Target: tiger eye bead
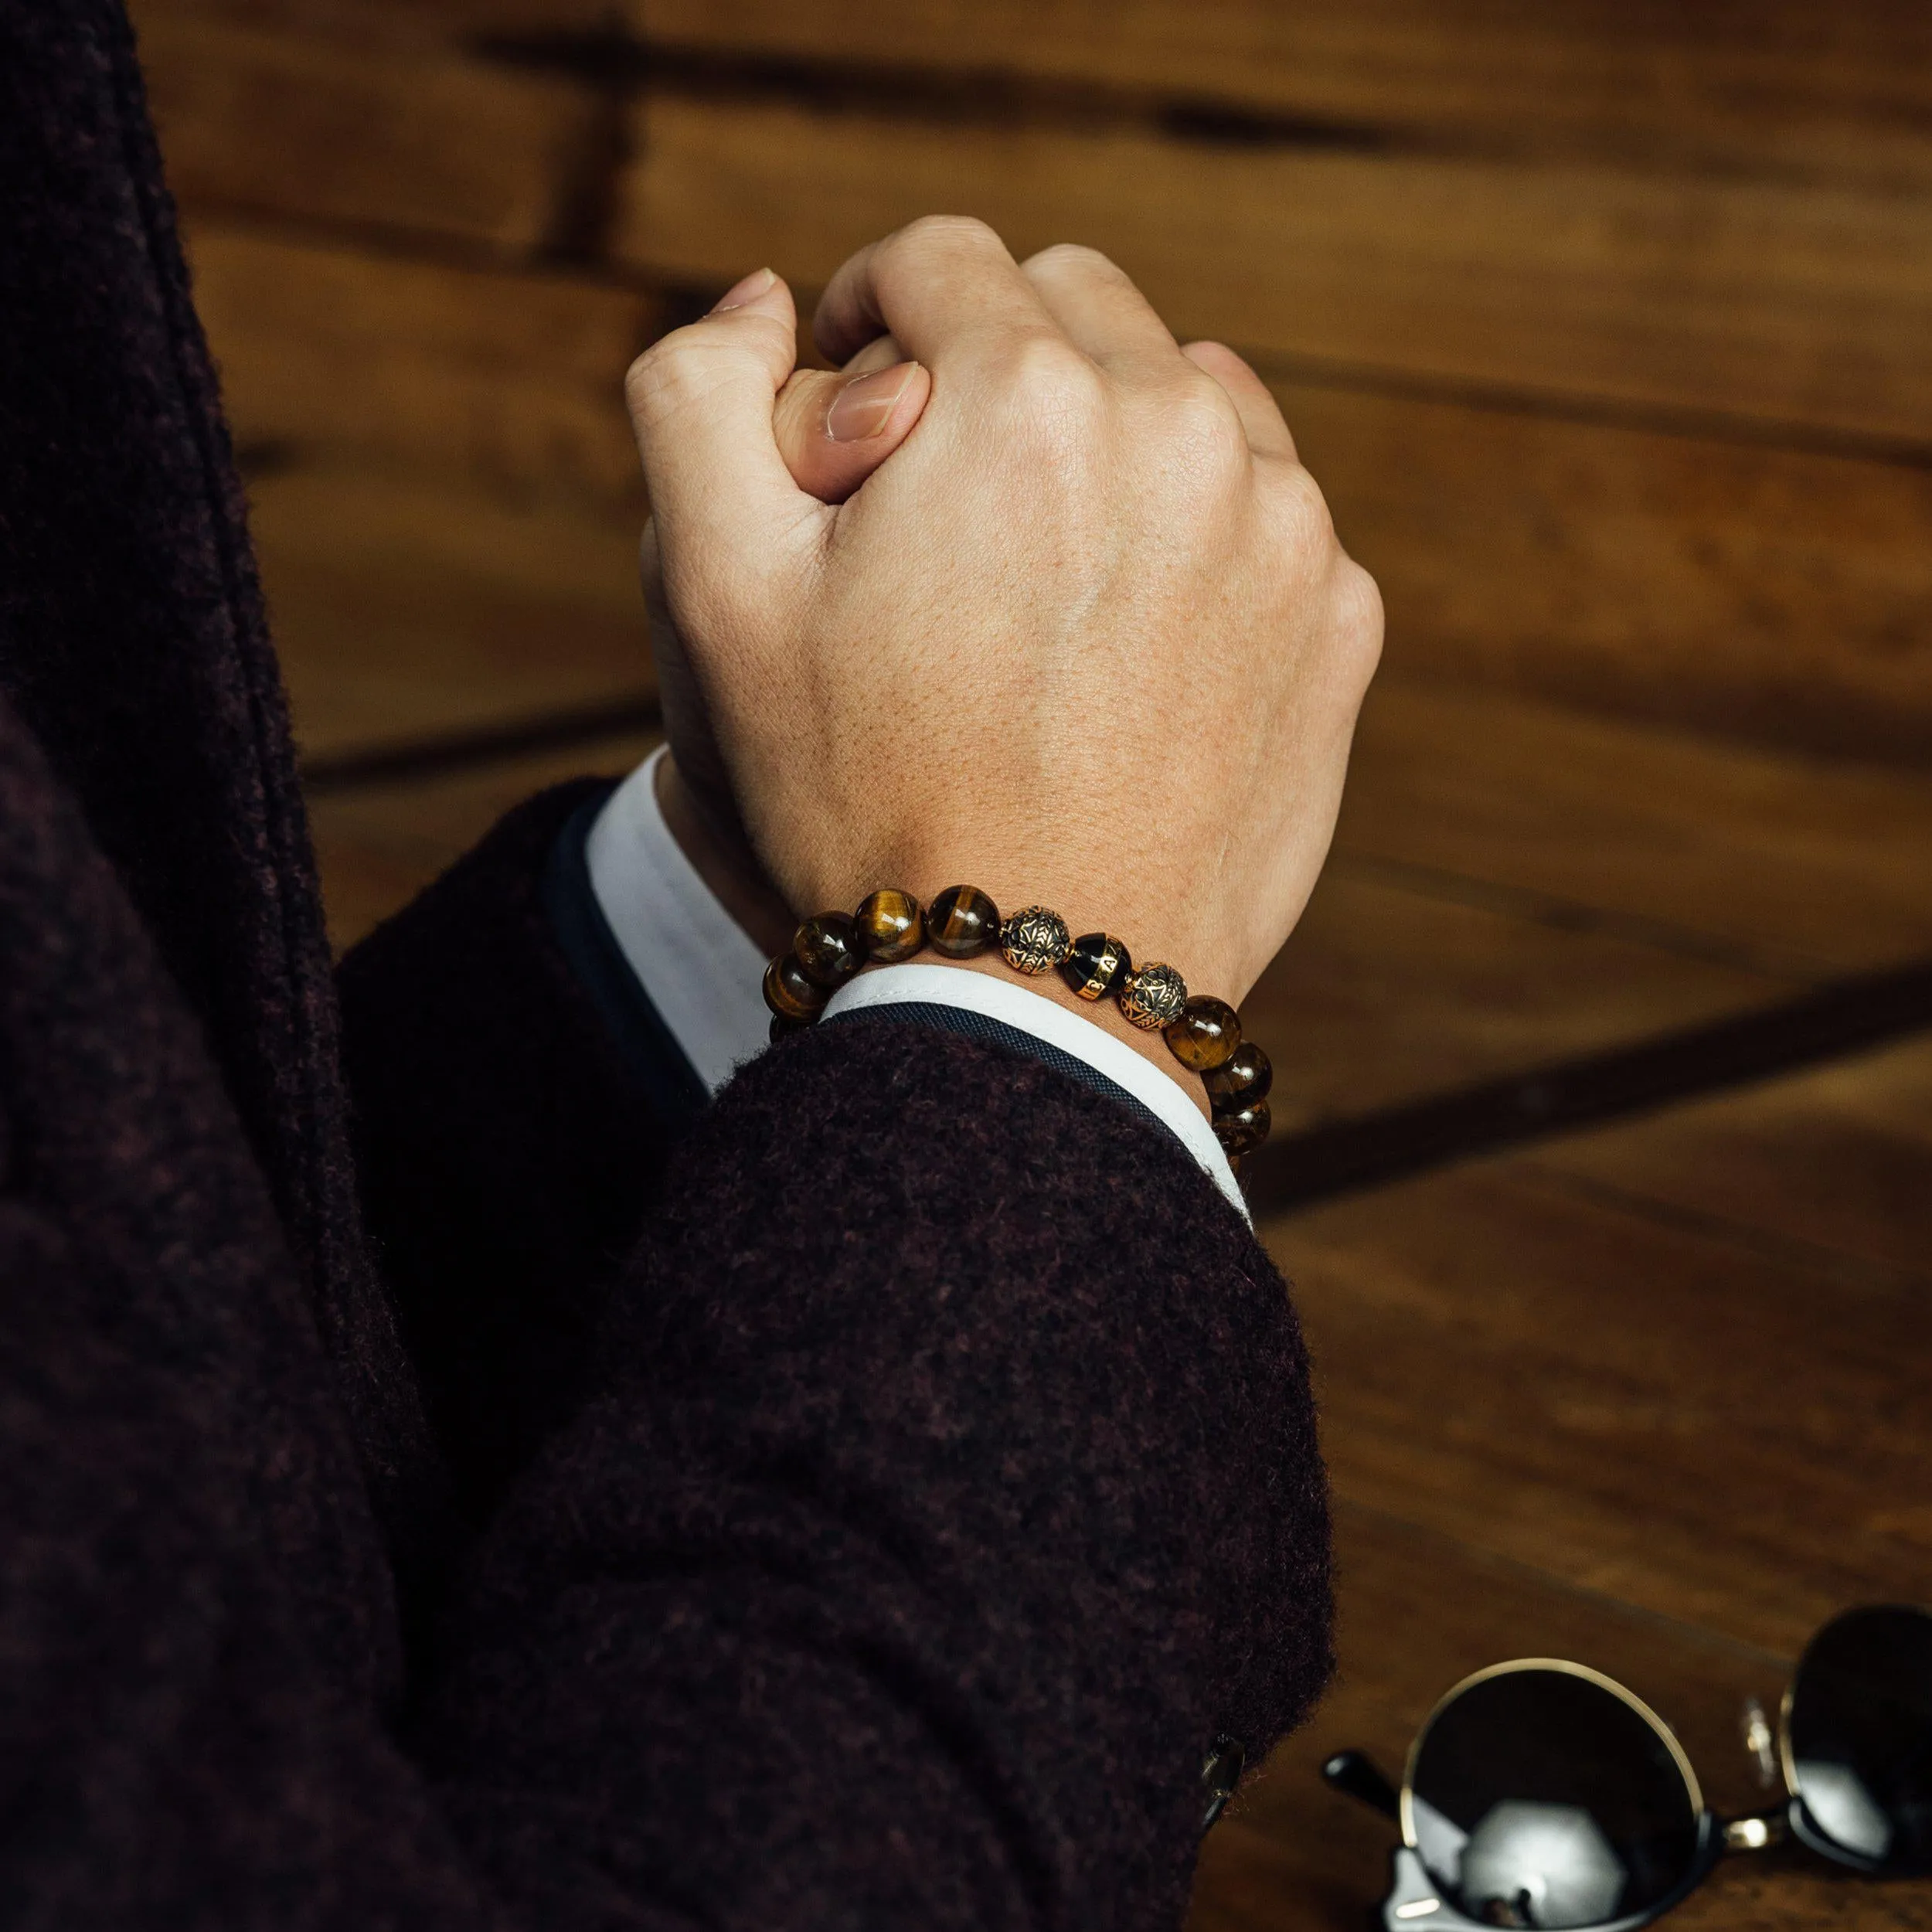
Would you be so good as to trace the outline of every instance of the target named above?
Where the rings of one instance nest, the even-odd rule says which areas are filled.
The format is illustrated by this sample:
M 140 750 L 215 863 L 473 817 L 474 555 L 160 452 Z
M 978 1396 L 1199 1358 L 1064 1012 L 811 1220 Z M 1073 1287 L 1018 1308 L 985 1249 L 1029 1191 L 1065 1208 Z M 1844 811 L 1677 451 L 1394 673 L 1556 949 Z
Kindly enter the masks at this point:
M 1179 1015 L 1165 1029 L 1165 1039 L 1175 1058 L 1192 1070 L 1205 1074 L 1225 1064 L 1241 1043 L 1242 1034 L 1240 1017 L 1233 1008 L 1218 998 L 1204 996 L 1188 999 Z
M 1267 1138 L 1272 1122 L 1267 1100 L 1260 1100 L 1246 1104 L 1236 1111 L 1216 1114 L 1213 1121 L 1213 1131 L 1223 1151 L 1231 1157 L 1242 1156 L 1261 1145 Z
M 1070 954 L 1073 943 L 1066 923 L 1059 914 L 1043 906 L 1032 906 L 1023 909 L 1005 921 L 1000 930 L 1001 949 L 1008 963 L 1023 975 L 1036 976 L 1060 965 Z
M 1073 940 L 1072 950 L 1059 969 L 1069 988 L 1084 1000 L 1096 1001 L 1117 992 L 1126 975 L 1132 970 L 1132 960 L 1124 944 L 1109 934 L 1097 931 Z
M 1222 1066 L 1203 1075 L 1202 1083 L 1216 1113 L 1236 1111 L 1245 1105 L 1265 1099 L 1271 1090 L 1272 1066 L 1262 1049 L 1252 1041 L 1244 1041 Z
M 1184 980 L 1176 970 L 1163 962 L 1151 962 L 1124 975 L 1117 999 L 1122 1013 L 1135 1027 L 1150 1031 L 1165 1028 L 1179 1017 L 1189 997 Z
M 997 906 L 987 893 L 970 886 L 955 886 L 938 894 L 926 913 L 927 935 L 934 948 L 947 957 L 957 959 L 975 957 L 998 941 L 1002 922 Z
M 774 959 L 768 965 L 763 981 L 763 995 L 769 1010 L 782 1019 L 808 1023 L 815 1019 L 830 995 L 807 978 L 798 961 L 788 954 Z
M 800 925 L 794 938 L 792 954 L 807 979 L 828 991 L 835 990 L 857 973 L 866 961 L 855 920 L 840 911 L 818 914 Z
M 877 964 L 892 964 L 909 958 L 921 950 L 927 934 L 919 902 L 910 895 L 896 889 L 883 889 L 870 894 L 859 908 L 855 918 L 859 938 L 868 960 Z

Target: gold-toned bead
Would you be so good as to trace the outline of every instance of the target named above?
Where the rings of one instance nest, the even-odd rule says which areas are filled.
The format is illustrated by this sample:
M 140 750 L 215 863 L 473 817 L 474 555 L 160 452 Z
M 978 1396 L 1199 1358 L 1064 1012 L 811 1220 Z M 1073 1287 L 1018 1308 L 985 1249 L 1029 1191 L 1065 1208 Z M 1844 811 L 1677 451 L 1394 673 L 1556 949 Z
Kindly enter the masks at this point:
M 1060 975 L 1072 991 L 1084 1000 L 1097 1001 L 1117 991 L 1126 974 L 1132 970 L 1132 960 L 1126 945 L 1111 934 L 1097 931 L 1077 938 L 1066 959 L 1060 964 Z
M 1271 1125 L 1270 1110 L 1265 1099 L 1250 1103 L 1234 1111 L 1217 1113 L 1213 1118 L 1213 1128 L 1223 1150 L 1232 1157 L 1246 1155 L 1262 1145 L 1267 1138 Z
M 1241 1023 L 1235 1010 L 1224 1002 L 1208 995 L 1188 998 L 1179 1015 L 1165 1028 L 1165 1039 L 1175 1057 L 1189 1070 L 1205 1074 L 1225 1064 L 1242 1043 Z
M 855 917 L 860 940 L 869 961 L 879 964 L 894 964 L 917 954 L 925 942 L 925 927 L 919 903 L 911 894 L 889 887 L 872 893 L 859 906 Z
M 1252 1040 L 1244 1041 L 1222 1066 L 1203 1075 L 1202 1082 L 1215 1112 L 1232 1112 L 1269 1095 L 1273 1072 L 1267 1054 Z
M 1030 906 L 1006 919 L 1000 930 L 1001 950 L 1009 965 L 1029 977 L 1043 974 L 1060 964 L 1073 951 L 1068 927 L 1059 914 L 1042 906 Z
M 821 913 L 801 923 L 794 937 L 791 954 L 808 979 L 828 990 L 835 990 L 859 971 L 866 961 L 855 922 L 850 915 L 835 911 Z
M 808 1023 L 815 1019 L 829 998 L 828 992 L 808 979 L 797 961 L 787 954 L 770 961 L 763 979 L 763 995 L 769 1010 L 782 1019 Z
M 998 941 L 1002 923 L 997 906 L 985 893 L 970 886 L 955 886 L 939 893 L 926 911 L 926 928 L 929 943 L 945 957 L 960 959 L 977 956 Z
M 1136 1027 L 1149 1031 L 1165 1028 L 1179 1016 L 1189 996 L 1185 982 L 1179 971 L 1165 963 L 1156 961 L 1137 968 L 1124 976 L 1117 1000 L 1124 1015 Z

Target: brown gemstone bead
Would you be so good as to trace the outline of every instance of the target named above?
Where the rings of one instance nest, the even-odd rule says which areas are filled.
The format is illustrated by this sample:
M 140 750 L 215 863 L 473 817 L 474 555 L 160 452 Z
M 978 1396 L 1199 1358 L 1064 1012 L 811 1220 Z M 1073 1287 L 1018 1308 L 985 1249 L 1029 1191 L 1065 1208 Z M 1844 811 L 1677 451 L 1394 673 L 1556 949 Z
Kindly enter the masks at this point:
M 1272 1066 L 1263 1049 L 1253 1041 L 1244 1041 L 1222 1066 L 1203 1075 L 1202 1083 L 1216 1112 L 1230 1112 L 1267 1097 L 1271 1087 Z
M 1072 950 L 1059 969 L 1067 985 L 1083 1000 L 1095 1001 L 1117 992 L 1126 975 L 1132 970 L 1132 960 L 1124 944 L 1109 934 L 1097 931 L 1073 940 Z
M 1005 920 L 1000 931 L 1001 951 L 1009 964 L 1025 975 L 1036 976 L 1056 967 L 1070 955 L 1073 944 L 1066 923 L 1058 913 L 1043 906 L 1031 905 Z
M 910 895 L 896 889 L 883 889 L 869 895 L 859 908 L 855 918 L 859 937 L 868 960 L 877 964 L 892 964 L 911 957 L 922 948 L 927 935 L 919 902 Z
M 768 965 L 763 981 L 763 995 L 770 1010 L 781 1018 L 808 1023 L 815 1019 L 829 997 L 828 992 L 808 979 L 797 961 L 787 954 L 773 960 Z
M 1267 1138 L 1271 1125 L 1270 1111 L 1267 1100 L 1258 1100 L 1243 1106 L 1236 1111 L 1216 1114 L 1213 1123 L 1213 1130 L 1223 1150 L 1233 1158 L 1247 1154 L 1261 1145 Z
M 815 985 L 830 991 L 837 988 L 858 972 L 866 961 L 856 923 L 849 915 L 836 911 L 821 913 L 799 926 L 793 942 L 793 957 L 807 978 Z
M 1165 1028 L 1165 1039 L 1175 1058 L 1192 1070 L 1206 1074 L 1226 1063 L 1242 1043 L 1241 1024 L 1236 1010 L 1219 998 L 1202 996 L 1188 999 L 1179 1016 Z
M 1157 961 L 1133 969 L 1124 976 L 1118 997 L 1121 1010 L 1132 1024 L 1145 1031 L 1163 1029 L 1179 1017 L 1189 996 L 1182 975 L 1168 964 Z
M 935 949 L 946 957 L 958 959 L 975 957 L 998 941 L 1002 922 L 997 906 L 987 893 L 970 886 L 955 886 L 940 893 L 926 910 L 927 937 Z

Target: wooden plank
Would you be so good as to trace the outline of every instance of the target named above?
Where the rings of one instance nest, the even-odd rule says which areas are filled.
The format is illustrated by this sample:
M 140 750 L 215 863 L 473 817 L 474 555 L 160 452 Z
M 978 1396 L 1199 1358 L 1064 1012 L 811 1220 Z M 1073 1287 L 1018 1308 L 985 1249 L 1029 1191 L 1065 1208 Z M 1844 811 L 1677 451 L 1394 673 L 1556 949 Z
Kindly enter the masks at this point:
M 1338 1681 L 1308 1725 L 1276 1752 L 1204 1843 L 1189 1923 L 1190 1932 L 1359 1932 L 1386 1891 L 1393 1828 L 1320 1784 L 1318 1765 L 1336 1749 L 1368 1747 L 1392 1774 L 1437 1696 L 1470 1671 L 1513 1656 L 1554 1655 L 1601 1668 L 1651 1703 L 1675 1730 L 1695 1764 L 1709 1803 L 1733 1815 L 1767 1803 L 1739 1742 L 1738 1715 L 1747 1696 L 1774 1708 L 1788 1674 L 1784 1661 L 1696 1627 L 1650 1616 L 1384 1515 L 1343 1502 L 1337 1511 Z M 1926 1925 L 1926 1887 L 1849 1883 L 1821 1861 L 1790 1852 L 1727 1861 L 1669 1922 L 1687 1928 L 1750 1926 L 1774 1932 L 1855 1926 L 1876 1932 Z
M 1388 613 L 1388 664 L 1747 740 L 1837 753 L 1932 762 L 1932 469 L 1283 381 L 1275 390 L 1349 547 L 1378 577 Z
M 590 774 L 621 776 L 642 757 L 655 740 L 628 735 L 599 744 L 512 761 L 486 770 L 417 784 L 380 787 L 352 796 L 331 796 L 310 802 L 310 819 L 319 862 L 331 939 L 339 953 L 402 906 L 481 838 L 509 810 L 551 785 Z
M 1270 1247 L 1291 1274 L 1318 1366 L 1326 1451 L 1338 1493 L 1590 1589 L 1787 1654 L 1831 1612 L 1850 1603 L 1922 1596 L 1932 1532 L 1923 1503 L 1932 1419 L 1923 1399 L 1925 1291 L 1833 1267 L 1814 1253 L 1586 1194 L 1516 1162 L 1502 1160 L 1332 1206 L 1270 1227 Z
M 1747 1090 L 1673 1109 L 1645 1121 L 1551 1141 L 1524 1158 L 1538 1173 L 1570 1177 L 1641 1211 L 1680 1215 L 1805 1250 L 1823 1267 L 1840 1263 L 1854 1277 L 1869 1274 L 1916 1280 L 1922 1293 L 1932 1286 L 1932 1040 L 1919 1039 Z M 1932 1536 L 1932 1502 L 1924 1512 Z
M 130 10 L 139 29 L 154 20 L 198 20 L 301 33 L 376 48 L 403 46 L 447 47 L 485 36 L 592 32 L 608 29 L 611 12 L 607 0 L 135 0 Z
M 438 469 L 529 495 L 586 498 L 641 519 L 644 505 L 639 470 L 621 396 L 624 369 L 658 326 L 660 308 L 649 296 L 566 276 L 478 270 L 298 240 L 216 222 L 196 222 L 189 233 L 197 304 L 219 366 L 229 418 L 243 444 L 273 444 L 286 458 L 345 454 Z
M 1927 136 L 1932 23 L 1913 0 L 1868 0 L 1828 9 L 1794 0 L 1688 8 L 1658 0 L 1614 6 L 1597 0 L 1307 0 L 1291 7 L 1254 0 L 866 0 L 801 9 L 778 0 L 632 0 L 632 17 L 654 43 L 719 55 L 931 70 L 973 80 L 1025 79 L 1221 103 L 1263 117 L 1468 141 L 1628 154 L 1648 162 L 1719 163 L 1858 173 L 1874 179 L 1932 179 L 1932 145 Z
M 1336 843 L 1349 862 L 1430 892 L 1522 907 L 1526 915 L 1643 936 L 1663 947 L 1736 961 L 1802 980 L 1932 953 L 1932 896 L 1924 889 L 1932 838 L 1932 778 L 1920 773 L 1864 767 L 1724 745 L 1511 696 L 1396 675 L 1379 679 L 1364 710 Z
M 357 472 L 318 470 L 269 476 L 253 486 L 252 523 L 300 743 L 311 754 L 469 729 L 648 689 L 651 679 L 645 623 L 636 578 L 634 526 L 589 519 L 566 509 L 509 505 L 488 495 Z
M 804 283 L 821 283 L 852 249 L 918 214 L 942 209 L 984 216 L 1021 253 L 1071 238 L 1103 247 L 1133 274 L 1177 330 L 1340 369 L 1649 409 L 1723 413 L 1895 444 L 1932 444 L 1932 363 L 1922 352 L 1932 320 L 1932 219 L 1918 198 L 1728 178 L 1682 179 L 1587 164 L 1527 165 L 1441 155 L 1240 147 L 1162 139 L 1136 131 L 924 124 L 880 114 L 664 95 L 641 108 L 617 247 L 624 260 L 673 278 L 720 282 L 762 261 Z
M 567 221 L 586 171 L 604 162 L 609 145 L 594 98 L 564 82 L 516 73 L 457 53 L 396 46 L 375 58 L 366 47 L 157 12 L 142 15 L 140 50 L 172 190 L 189 206 L 247 210 L 452 239 L 513 254 L 540 247 Z

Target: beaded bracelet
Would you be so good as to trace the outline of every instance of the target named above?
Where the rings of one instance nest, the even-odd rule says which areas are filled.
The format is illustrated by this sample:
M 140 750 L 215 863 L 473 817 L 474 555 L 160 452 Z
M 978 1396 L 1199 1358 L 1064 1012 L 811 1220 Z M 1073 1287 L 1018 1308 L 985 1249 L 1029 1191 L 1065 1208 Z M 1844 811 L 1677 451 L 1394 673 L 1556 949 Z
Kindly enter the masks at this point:
M 893 888 L 875 892 L 853 913 L 822 913 L 799 926 L 790 951 L 770 961 L 763 981 L 774 1041 L 815 1023 L 832 994 L 866 965 L 909 960 L 928 944 L 949 960 L 971 958 L 996 946 L 1010 966 L 1030 978 L 1056 968 L 1074 994 L 1090 1002 L 1111 995 L 1129 1022 L 1144 1030 L 1160 1029 L 1176 1060 L 1201 1076 L 1209 1100 L 1214 1131 L 1223 1150 L 1235 1161 L 1264 1143 L 1270 1131 L 1270 1062 L 1257 1045 L 1243 1039 L 1238 1013 L 1219 998 L 1189 996 L 1181 974 L 1162 962 L 1136 967 L 1122 942 L 1103 931 L 1073 938 L 1059 913 L 1032 905 L 1003 920 L 991 897 L 975 887 L 949 887 L 923 910 L 913 896 Z

